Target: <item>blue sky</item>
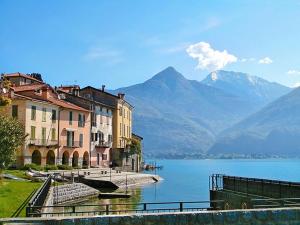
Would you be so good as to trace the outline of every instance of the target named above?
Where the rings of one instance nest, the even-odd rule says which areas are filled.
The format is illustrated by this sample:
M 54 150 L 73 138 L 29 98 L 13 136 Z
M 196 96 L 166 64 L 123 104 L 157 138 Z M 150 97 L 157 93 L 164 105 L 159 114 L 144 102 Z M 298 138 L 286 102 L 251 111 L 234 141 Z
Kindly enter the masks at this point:
M 0 72 L 8 73 L 17 71 L 26 73 L 37 72 L 41 73 L 46 81 L 52 85 L 69 84 L 76 82 L 78 84 L 100 86 L 104 84 L 111 89 L 130 85 L 144 81 L 166 67 L 173 66 L 190 79 L 202 80 L 208 73 L 215 69 L 242 71 L 290 86 L 300 82 L 300 28 L 300 1 L 265 1 L 261 0 L 241 1 L 227 1 L 171 0 L 167 1 L 155 0 L 128 0 L 116 1 L 110 0 L 80 1 L 72 0 L 32 1 L 0 0 Z M 188 48 L 193 51 L 188 52 Z

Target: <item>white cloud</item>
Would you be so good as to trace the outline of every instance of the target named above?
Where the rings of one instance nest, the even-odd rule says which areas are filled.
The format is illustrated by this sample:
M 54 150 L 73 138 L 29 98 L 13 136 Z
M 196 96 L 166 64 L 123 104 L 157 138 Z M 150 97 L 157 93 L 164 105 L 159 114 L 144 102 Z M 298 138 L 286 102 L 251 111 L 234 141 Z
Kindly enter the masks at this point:
M 289 70 L 287 73 L 287 74 L 292 75 L 300 75 L 300 71 L 296 70 Z
M 268 57 L 267 57 L 260 59 L 258 63 L 261 64 L 269 64 L 273 63 L 273 60 Z
M 296 88 L 300 87 L 300 82 L 296 82 L 292 87 L 292 88 Z
M 211 47 L 209 43 L 204 42 L 200 42 L 189 46 L 186 50 L 189 56 L 193 58 L 198 60 L 198 63 L 197 68 L 202 69 L 216 70 L 221 69 L 227 65 L 228 64 L 233 63 L 238 61 L 237 57 L 231 54 L 230 54 L 225 50 L 221 52 L 222 51 L 215 50 Z
M 87 61 L 91 61 L 104 60 L 106 63 L 111 64 L 116 64 L 123 61 L 122 53 L 120 51 L 107 49 L 102 48 L 98 47 L 93 47 L 95 48 L 90 48 L 87 52 L 83 57 L 84 60 Z

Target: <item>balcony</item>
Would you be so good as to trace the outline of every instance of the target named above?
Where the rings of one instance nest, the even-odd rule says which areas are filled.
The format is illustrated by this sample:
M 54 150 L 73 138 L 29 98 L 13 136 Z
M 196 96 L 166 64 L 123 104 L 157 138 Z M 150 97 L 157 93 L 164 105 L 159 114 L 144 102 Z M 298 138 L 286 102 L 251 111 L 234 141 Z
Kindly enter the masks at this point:
M 32 139 L 30 140 L 29 141 L 29 145 L 35 146 L 39 146 L 50 147 L 58 146 L 58 142 L 57 140 L 53 140 L 39 139 Z
M 85 122 L 83 121 L 78 121 L 78 127 L 84 127 L 85 126 Z
M 99 141 L 98 144 L 97 142 L 95 147 L 98 148 L 108 148 L 112 147 L 112 142 L 108 142 L 107 140 L 107 142 L 103 141 Z
M 69 148 L 79 148 L 82 146 L 79 144 L 82 144 L 78 141 L 68 141 L 66 140 L 61 142 L 61 146 Z

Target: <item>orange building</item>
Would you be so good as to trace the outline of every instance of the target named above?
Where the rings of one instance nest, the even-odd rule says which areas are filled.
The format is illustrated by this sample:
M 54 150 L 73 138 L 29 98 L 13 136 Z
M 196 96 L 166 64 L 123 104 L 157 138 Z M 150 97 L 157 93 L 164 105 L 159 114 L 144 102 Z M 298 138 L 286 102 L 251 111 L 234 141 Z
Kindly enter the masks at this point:
M 11 96 L 12 100 L 12 104 L 5 110 L 7 114 L 19 119 L 25 127 L 25 131 L 28 135 L 24 146 L 17 152 L 17 162 L 18 166 L 30 163 L 35 163 L 40 165 L 53 164 L 63 164 L 78 167 L 88 167 L 90 162 L 89 156 L 90 146 L 90 111 L 73 104 L 60 99 L 60 97 L 53 88 L 46 84 L 37 82 L 37 83 L 17 85 L 21 82 L 17 79 L 13 84 Z M 24 79 L 21 75 L 18 79 Z

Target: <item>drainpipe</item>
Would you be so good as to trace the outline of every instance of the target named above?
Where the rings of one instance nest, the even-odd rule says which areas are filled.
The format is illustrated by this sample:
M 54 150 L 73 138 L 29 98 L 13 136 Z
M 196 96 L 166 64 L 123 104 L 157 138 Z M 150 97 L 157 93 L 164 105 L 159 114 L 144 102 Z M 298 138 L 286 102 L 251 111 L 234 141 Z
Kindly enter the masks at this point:
M 58 141 L 57 156 L 57 161 L 56 165 L 58 165 L 59 159 L 59 155 L 60 141 L 60 114 L 61 110 L 59 106 L 58 111 L 58 122 L 57 120 L 58 124 Z

